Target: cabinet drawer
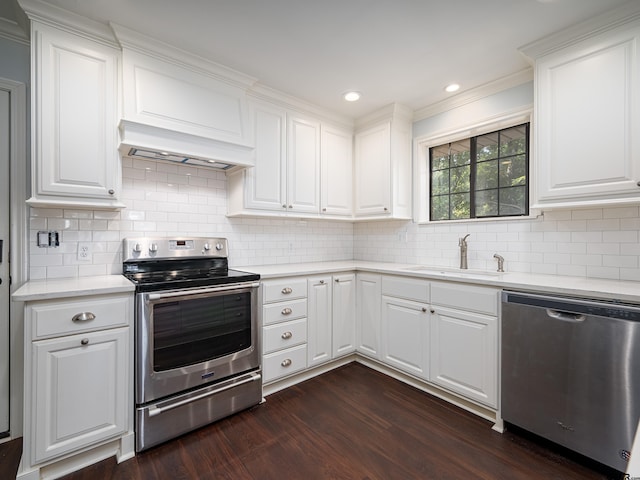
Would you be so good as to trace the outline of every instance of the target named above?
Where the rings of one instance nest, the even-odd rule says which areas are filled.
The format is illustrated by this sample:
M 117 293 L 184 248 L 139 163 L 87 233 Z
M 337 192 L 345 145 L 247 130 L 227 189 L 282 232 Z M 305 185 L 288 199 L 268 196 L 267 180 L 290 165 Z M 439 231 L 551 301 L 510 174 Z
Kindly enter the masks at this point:
M 307 352 L 307 345 L 303 344 L 292 348 L 265 355 L 263 358 L 263 362 L 264 384 L 284 376 L 293 374 L 306 368 Z
M 493 288 L 468 285 L 463 285 L 452 283 L 432 282 L 431 287 L 431 303 L 450 307 L 460 309 L 496 316 L 498 311 L 499 290 Z
M 290 279 L 286 279 L 269 281 L 265 281 L 262 283 L 263 293 L 263 302 L 265 303 L 300 298 L 305 298 L 307 294 L 307 282 L 305 278 L 292 278 Z
M 296 320 L 270 325 L 263 328 L 263 351 L 265 354 L 291 347 L 307 342 L 307 319 L 303 318 Z
M 84 297 L 79 300 L 59 300 L 35 302 L 27 307 L 32 324 L 33 339 L 38 339 L 84 332 L 120 326 L 128 326 L 132 315 L 133 295 L 119 296 Z M 81 318 L 83 314 L 86 319 Z
M 263 325 L 268 325 L 273 323 L 305 317 L 307 316 L 307 298 L 304 299 L 296 300 L 289 302 L 280 302 L 273 304 L 265 305 L 263 308 Z
M 421 280 L 413 278 L 402 277 L 382 276 L 382 295 L 408 299 L 420 302 L 429 302 L 429 282 L 425 280 Z

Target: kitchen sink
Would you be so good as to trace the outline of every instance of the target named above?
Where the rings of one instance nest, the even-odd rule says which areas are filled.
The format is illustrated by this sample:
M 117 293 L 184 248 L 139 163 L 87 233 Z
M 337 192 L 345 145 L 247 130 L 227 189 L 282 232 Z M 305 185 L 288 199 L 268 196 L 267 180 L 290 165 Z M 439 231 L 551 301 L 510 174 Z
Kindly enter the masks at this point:
M 433 275 L 457 277 L 472 277 L 483 276 L 498 277 L 504 273 L 495 271 L 478 269 L 464 269 L 449 267 L 419 265 L 417 266 L 408 267 L 403 270 Z

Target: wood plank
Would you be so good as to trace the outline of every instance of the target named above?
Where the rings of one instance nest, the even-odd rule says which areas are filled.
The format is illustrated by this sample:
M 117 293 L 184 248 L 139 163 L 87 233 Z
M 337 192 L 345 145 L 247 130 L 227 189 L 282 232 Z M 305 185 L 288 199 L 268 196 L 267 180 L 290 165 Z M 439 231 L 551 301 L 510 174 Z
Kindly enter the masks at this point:
M 515 430 L 500 434 L 491 429 L 491 423 L 432 396 L 357 363 L 352 363 L 272 395 L 262 404 L 142 453 L 119 465 L 112 458 L 67 476 L 63 480 L 145 480 L 149 478 L 263 480 L 290 478 L 310 479 L 448 479 L 529 480 L 533 478 L 572 480 L 598 480 L 622 478 L 619 474 Z M 0 478 L 6 478 L 7 458 L 17 467 L 19 457 L 11 459 L 9 454 L 0 465 Z

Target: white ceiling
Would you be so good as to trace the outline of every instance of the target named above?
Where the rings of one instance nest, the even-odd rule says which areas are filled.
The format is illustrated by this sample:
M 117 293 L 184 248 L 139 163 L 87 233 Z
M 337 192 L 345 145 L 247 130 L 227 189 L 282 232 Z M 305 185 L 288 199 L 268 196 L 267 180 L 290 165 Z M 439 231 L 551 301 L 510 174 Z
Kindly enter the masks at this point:
M 174 0 L 42 0 L 101 22 L 114 22 L 255 77 L 260 83 L 355 119 L 393 102 L 399 102 L 416 109 L 428 106 L 445 98 L 444 85 L 454 82 L 461 84 L 463 91 L 529 68 L 518 47 L 621 4 L 627 0 Z M 364 97 L 357 103 L 346 103 L 340 95 L 350 89 L 361 91 Z

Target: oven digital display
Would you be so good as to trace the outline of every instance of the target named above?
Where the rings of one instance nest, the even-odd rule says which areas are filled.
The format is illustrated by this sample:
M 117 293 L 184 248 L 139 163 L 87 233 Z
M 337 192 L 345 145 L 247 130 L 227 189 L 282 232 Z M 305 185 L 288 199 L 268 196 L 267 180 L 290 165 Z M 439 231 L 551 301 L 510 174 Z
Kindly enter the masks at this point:
M 170 240 L 169 243 L 169 250 L 193 250 L 194 248 L 194 241 L 192 240 Z

